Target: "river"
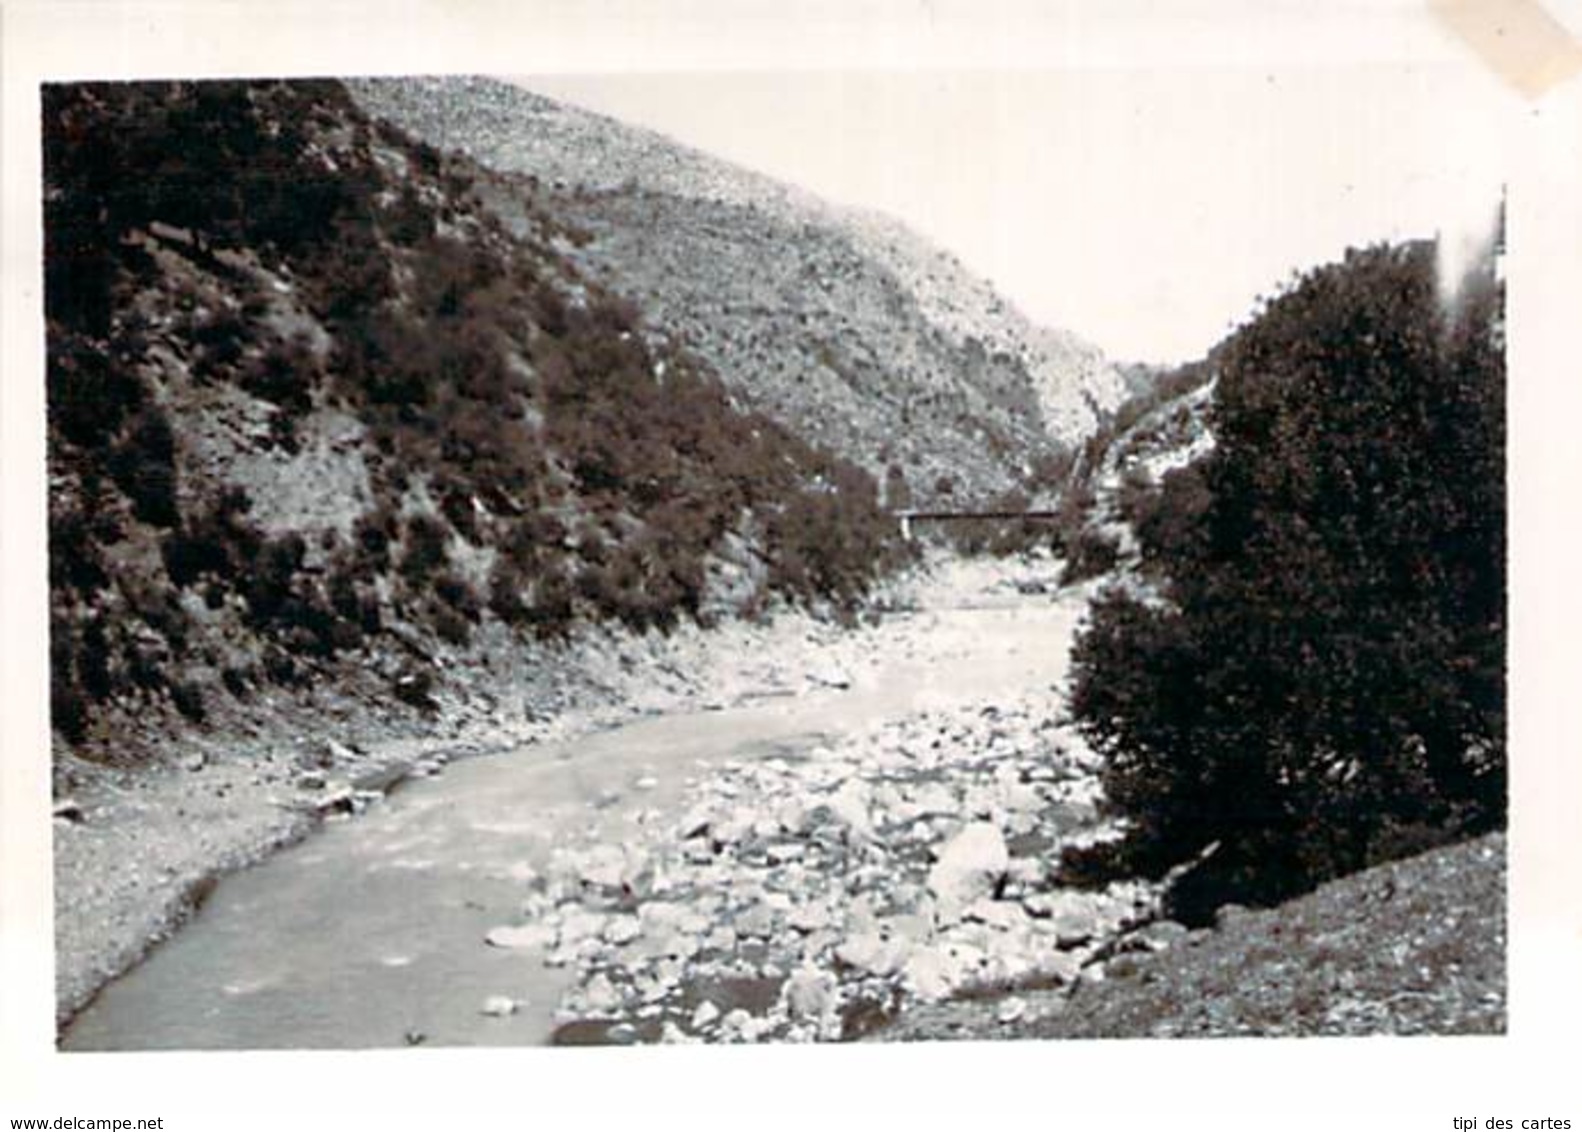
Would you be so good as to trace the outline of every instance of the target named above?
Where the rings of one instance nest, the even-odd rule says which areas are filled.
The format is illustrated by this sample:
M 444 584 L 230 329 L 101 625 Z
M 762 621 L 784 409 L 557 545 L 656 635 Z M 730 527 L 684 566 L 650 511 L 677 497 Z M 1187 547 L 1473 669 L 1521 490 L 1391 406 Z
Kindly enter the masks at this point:
M 674 815 L 698 778 L 723 761 L 787 755 L 889 718 L 1053 686 L 1063 680 L 1068 640 L 1084 604 L 1075 593 L 1059 597 L 1007 595 L 1000 600 L 888 617 L 872 633 L 875 663 L 848 688 L 751 701 L 725 710 L 660 715 L 580 738 L 454 763 L 440 777 L 411 781 L 356 819 L 332 822 L 314 836 L 222 881 L 191 922 L 82 1010 L 60 1040 L 66 1050 L 146 1049 L 375 1048 L 408 1044 L 513 1046 L 545 1044 L 553 1031 L 555 1008 L 573 973 L 483 943 L 490 928 L 519 919 L 526 875 L 544 867 L 555 845 L 572 836 L 623 843 L 656 814 Z M 509 1017 L 486 1016 L 479 1004 L 504 993 L 520 1005 Z

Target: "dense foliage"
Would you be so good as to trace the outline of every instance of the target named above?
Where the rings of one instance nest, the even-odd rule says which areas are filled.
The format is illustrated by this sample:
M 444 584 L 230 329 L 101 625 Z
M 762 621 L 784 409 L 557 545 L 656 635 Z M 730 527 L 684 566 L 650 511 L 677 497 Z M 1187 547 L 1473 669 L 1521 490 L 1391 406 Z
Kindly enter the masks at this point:
M 868 475 L 807 445 L 768 418 L 739 411 L 709 368 L 645 326 L 637 308 L 579 272 L 544 238 L 510 233 L 470 195 L 481 170 L 365 119 L 334 82 L 58 84 L 43 89 L 54 720 L 64 736 L 80 740 L 101 702 L 149 696 L 201 720 L 210 694 L 301 682 L 381 635 L 401 630 L 402 655 L 419 656 L 410 628 L 460 647 L 487 618 L 539 636 L 559 636 L 580 620 L 611 619 L 642 630 L 703 616 L 710 577 L 727 535 L 763 558 L 764 593 L 851 608 L 897 548 Z M 214 427 L 209 406 L 241 401 L 267 415 L 262 445 L 284 461 L 350 415 L 373 499 L 365 514 L 310 528 L 258 521 L 259 500 L 189 448 L 187 431 Z M 397 692 L 428 704 L 433 672 L 402 671 Z M 523 202 L 540 235 L 557 226 Z
M 1223 901 L 1271 903 L 1338 874 L 1503 822 L 1505 807 L 1505 560 L 1503 294 L 1490 261 L 1465 278 L 1453 302 L 1441 297 L 1432 244 L 1349 252 L 1345 262 L 1311 271 L 1216 352 L 1215 450 L 1198 465 L 1166 477 L 1161 498 L 1138 525 L 1144 554 L 1164 574 L 1163 593 L 1149 599 L 1116 589 L 1100 598 L 1074 652 L 1073 712 L 1104 759 L 1107 795 L 1131 823 L 1127 863 L 1155 874 L 1217 846 L 1174 887 L 1176 915 L 1197 922 Z

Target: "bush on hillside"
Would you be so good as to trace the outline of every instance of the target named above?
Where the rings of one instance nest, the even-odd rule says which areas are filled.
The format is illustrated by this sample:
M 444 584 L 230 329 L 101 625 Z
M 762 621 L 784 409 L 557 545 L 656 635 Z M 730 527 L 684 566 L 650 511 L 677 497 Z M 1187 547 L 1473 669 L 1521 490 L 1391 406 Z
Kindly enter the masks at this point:
M 1270 903 L 1381 859 L 1428 830 L 1444 840 L 1499 825 L 1505 814 L 1504 732 L 1505 540 L 1502 293 L 1488 262 L 1466 280 L 1453 310 L 1439 303 L 1432 246 L 1368 250 L 1310 274 L 1232 339 L 1222 353 L 1214 414 L 1217 447 L 1203 465 L 1200 484 L 1181 477 L 1173 489 L 1190 507 L 1146 536 L 1167 576 L 1163 600 L 1149 603 L 1116 591 L 1099 600 L 1074 650 L 1073 713 L 1105 761 L 1107 796 L 1131 822 L 1131 864 L 1156 874 L 1217 842 L 1216 853 L 1174 888 L 1174 914 L 1197 923 L 1224 901 Z
M 171 528 L 179 522 L 180 512 L 177 497 L 177 470 L 175 464 L 175 438 L 168 416 L 158 405 L 149 405 L 134 418 L 126 434 L 110 452 L 109 467 L 111 476 L 132 502 L 134 515 L 140 520 L 159 528 Z

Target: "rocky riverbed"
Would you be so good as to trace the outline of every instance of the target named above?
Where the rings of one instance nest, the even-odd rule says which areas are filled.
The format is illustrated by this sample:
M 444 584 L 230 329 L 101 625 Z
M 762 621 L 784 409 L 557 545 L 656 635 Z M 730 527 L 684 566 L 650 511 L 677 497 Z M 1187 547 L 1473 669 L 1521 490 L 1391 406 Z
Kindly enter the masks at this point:
M 1157 891 L 1140 883 L 1119 884 L 1099 893 L 1055 888 L 1049 871 L 1061 847 L 1115 834 L 1099 817 L 1095 759 L 1076 735 L 1055 721 L 1059 697 L 1049 691 L 1011 701 L 908 714 L 800 756 L 727 762 L 696 783 L 679 818 L 654 811 L 645 816 L 646 838 L 626 844 L 567 844 L 526 886 L 522 918 L 489 931 L 486 945 L 521 950 L 523 962 L 572 967 L 578 978 L 559 1006 L 558 1042 L 847 1040 L 883 1026 L 909 1006 L 963 995 L 1008 996 L 1018 988 L 1074 988 L 1086 967 L 1157 913 Z M 1022 1016 L 1020 1000 L 1005 996 L 1000 1008 L 1008 1021 Z

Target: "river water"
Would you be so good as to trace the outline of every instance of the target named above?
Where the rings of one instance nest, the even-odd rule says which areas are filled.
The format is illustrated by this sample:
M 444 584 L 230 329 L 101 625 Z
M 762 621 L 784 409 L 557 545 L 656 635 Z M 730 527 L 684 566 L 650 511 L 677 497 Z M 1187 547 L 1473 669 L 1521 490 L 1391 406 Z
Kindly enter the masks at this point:
M 1067 594 L 1057 601 L 1039 597 L 892 617 L 872 632 L 878 663 L 848 688 L 752 702 L 725 710 L 660 716 L 568 741 L 454 763 L 438 778 L 413 781 L 357 819 L 331 823 L 309 839 L 221 882 L 193 920 L 137 967 L 111 984 L 74 1020 L 60 1042 L 68 1050 L 142 1049 L 375 1048 L 408 1044 L 513 1046 L 546 1044 L 553 1030 L 553 1011 L 573 972 L 483 942 L 489 928 L 519 920 L 526 871 L 543 869 L 555 844 L 572 837 L 624 842 L 647 820 L 674 821 L 692 784 L 718 761 L 786 755 L 910 711 L 993 699 L 1063 681 L 1068 640 L 1083 603 Z M 486 1017 L 480 1005 L 497 994 L 518 1000 L 516 1014 Z

